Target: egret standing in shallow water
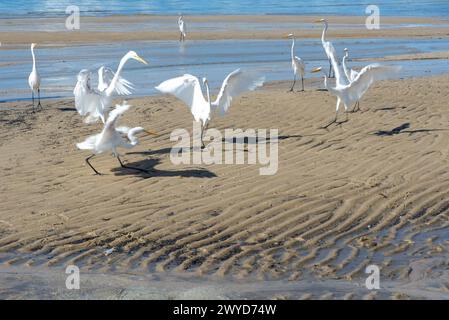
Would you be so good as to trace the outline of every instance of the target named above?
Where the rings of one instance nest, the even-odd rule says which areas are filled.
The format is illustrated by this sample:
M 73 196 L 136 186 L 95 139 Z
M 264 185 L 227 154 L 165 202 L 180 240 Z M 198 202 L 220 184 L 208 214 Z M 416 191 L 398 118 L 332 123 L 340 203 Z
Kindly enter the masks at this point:
M 196 122 L 201 121 L 201 144 L 204 149 L 203 135 L 211 118 L 211 112 L 217 112 L 220 116 L 224 116 L 230 106 L 233 99 L 245 92 L 253 90 L 263 85 L 264 77 L 260 77 L 237 69 L 229 74 L 223 82 L 219 93 L 215 101 L 211 101 L 209 85 L 207 79 L 203 78 L 203 84 L 206 88 L 207 99 L 204 98 L 199 79 L 192 75 L 188 74 L 175 78 L 167 80 L 158 85 L 156 89 L 163 93 L 171 94 L 183 101 L 189 108 Z
M 180 42 L 184 42 L 186 37 L 186 26 L 185 22 L 183 18 L 183 15 L 180 15 L 178 19 L 178 25 L 180 32 Z
M 104 69 L 103 67 L 98 70 L 99 76 L 98 91 L 91 87 L 91 79 L 92 75 L 91 71 L 84 69 L 80 71 L 77 78 L 78 80 L 73 92 L 75 97 L 75 105 L 77 110 L 81 116 L 88 116 L 85 120 L 86 123 L 96 123 L 100 118 L 104 124 L 105 122 L 111 106 L 114 93 L 119 95 L 130 94 L 128 89 L 132 89 L 132 84 L 128 81 L 122 78 L 120 75 L 125 64 L 130 59 L 134 59 L 144 64 L 148 64 L 147 62 L 137 55 L 136 51 L 130 51 L 124 55 L 120 61 L 117 71 L 112 73 L 112 77 L 108 78 L 109 68 Z
M 333 68 L 331 61 L 331 55 L 335 56 L 336 58 L 336 51 L 333 45 L 330 41 L 326 41 L 325 36 L 326 38 L 326 34 L 328 27 L 328 23 L 326 19 L 322 19 L 315 21 L 318 22 L 322 22 L 324 25 L 324 27 L 321 38 L 322 45 L 326 55 L 329 61 L 329 78 L 333 77 L 332 76 L 332 72 Z M 335 77 L 335 72 L 334 75 Z
M 31 46 L 31 51 L 33 62 L 33 67 L 28 79 L 28 83 L 32 92 L 32 96 L 33 112 L 35 109 L 35 93 L 37 93 L 38 97 L 38 103 L 37 107 L 42 109 L 42 107 L 40 99 L 40 78 L 36 65 L 36 60 L 34 50 L 35 46 L 36 48 L 36 43 L 32 43 Z
M 297 76 L 301 76 L 302 86 L 302 91 L 304 91 L 304 81 L 305 67 L 304 63 L 301 58 L 300 58 L 294 54 L 295 44 L 295 38 L 293 34 L 289 34 L 287 37 L 291 39 L 292 39 L 291 54 L 291 62 L 294 75 L 294 78 L 292 86 L 289 92 L 292 92 L 294 88 L 296 81 Z
M 92 165 L 89 161 L 91 159 L 96 155 L 109 151 L 116 157 L 122 167 L 139 171 L 146 172 L 148 171 L 142 169 L 124 165 L 120 158 L 117 148 L 120 147 L 129 149 L 132 148 L 138 144 L 138 138 L 135 136 L 140 133 L 144 133 L 152 135 L 156 135 L 156 133 L 148 131 L 141 127 L 130 128 L 126 127 L 117 127 L 117 123 L 121 115 L 131 107 L 125 103 L 121 105 L 117 105 L 115 109 L 111 111 L 102 131 L 100 134 L 94 135 L 89 137 L 83 142 L 76 144 L 77 148 L 83 150 L 90 150 L 94 153 L 85 160 L 86 162 L 95 173 L 95 174 L 100 175 L 100 174 Z

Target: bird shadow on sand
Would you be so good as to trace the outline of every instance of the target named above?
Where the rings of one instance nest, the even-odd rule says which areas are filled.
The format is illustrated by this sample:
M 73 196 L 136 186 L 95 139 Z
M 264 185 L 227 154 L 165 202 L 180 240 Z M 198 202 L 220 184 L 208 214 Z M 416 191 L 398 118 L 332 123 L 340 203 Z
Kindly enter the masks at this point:
M 119 167 L 115 168 L 111 170 L 116 176 L 120 176 L 131 175 L 140 177 L 146 179 L 146 178 L 163 177 L 183 177 L 206 178 L 210 178 L 217 177 L 215 173 L 205 169 L 197 169 L 175 170 L 160 170 L 153 168 L 160 163 L 160 159 L 146 159 L 134 162 L 127 162 L 125 157 L 124 159 L 124 164 L 129 167 L 132 167 L 147 171 L 147 172 L 137 170 L 129 168 Z
M 148 156 L 162 154 L 168 154 L 171 152 L 172 148 L 161 148 L 163 149 L 153 150 L 143 151 L 129 152 L 126 154 L 133 155 L 146 155 Z
M 373 108 L 373 112 L 384 111 L 389 111 L 401 109 L 406 109 L 406 107 L 402 106 L 400 107 L 385 107 L 374 109 Z
M 76 112 L 77 110 L 76 108 L 72 107 L 59 107 L 58 110 L 64 112 Z
M 405 123 L 401 125 L 390 130 L 380 130 L 373 133 L 374 135 L 381 136 L 390 136 L 407 133 L 410 134 L 428 132 L 443 131 L 445 131 L 449 130 L 449 129 L 424 129 L 406 130 L 410 128 L 410 123 Z
M 263 143 L 273 141 L 275 142 L 290 139 L 300 139 L 305 137 L 318 136 L 322 135 L 324 134 L 320 134 L 316 133 L 318 134 L 300 135 L 284 135 L 276 137 L 271 138 L 269 137 L 255 137 L 247 138 L 249 137 L 236 138 L 236 137 L 229 139 L 223 138 L 222 141 L 231 144 L 252 144 Z

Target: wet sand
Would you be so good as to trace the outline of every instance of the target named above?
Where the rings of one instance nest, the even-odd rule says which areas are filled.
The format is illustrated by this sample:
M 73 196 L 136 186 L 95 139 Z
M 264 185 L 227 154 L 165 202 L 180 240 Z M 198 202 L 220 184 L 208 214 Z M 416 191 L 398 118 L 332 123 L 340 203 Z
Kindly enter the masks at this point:
M 150 170 L 150 175 L 120 168 L 116 159 L 108 155 L 97 156 L 92 163 L 105 175 L 95 176 L 83 160 L 89 154 L 75 149 L 75 143 L 100 130 L 100 125 L 86 126 L 75 111 L 72 99 L 46 102 L 42 112 L 0 111 L 0 167 L 2 171 L 0 229 L 0 262 L 10 270 L 60 270 L 69 264 L 77 264 L 85 273 L 130 273 L 196 277 L 218 281 L 228 279 L 236 282 L 261 281 L 274 284 L 280 290 L 260 295 L 267 298 L 449 298 L 448 256 L 449 240 L 449 172 L 449 137 L 447 104 L 449 89 L 449 76 L 380 81 L 361 100 L 362 112 L 350 114 L 348 122 L 324 130 L 318 128 L 334 116 L 335 98 L 327 92 L 315 90 L 322 84 L 320 79 L 307 80 L 307 92 L 286 93 L 289 82 L 269 83 L 260 90 L 237 99 L 226 118 L 211 121 L 210 128 L 254 128 L 279 129 L 279 170 L 274 176 L 259 176 L 260 165 L 173 165 L 168 155 L 174 143 L 169 140 L 170 133 L 177 128 L 192 130 L 191 116 L 185 106 L 173 98 L 160 96 L 128 100 L 134 107 L 122 118 L 121 125 L 141 126 L 161 133 L 157 138 L 143 138 L 138 146 L 122 156 L 128 164 Z M 381 281 L 389 290 L 372 293 L 361 288 L 366 277 L 365 266 L 376 263 L 381 269 Z M 305 285 L 296 293 L 287 290 L 291 284 Z M 27 102 L 13 102 L 5 105 L 12 107 L 25 107 Z M 3 282 L 12 274 L 3 271 Z M 113 253 L 105 256 L 105 250 L 113 249 Z M 264 292 L 256 285 L 255 292 Z
M 3 45 L 2 49 L 14 48 L 19 45 L 35 42 L 49 46 L 57 46 L 84 43 L 126 41 L 157 40 L 177 40 L 179 36 L 176 23 L 176 17 L 170 16 L 159 16 L 144 15 L 140 16 L 81 17 L 81 30 L 69 31 L 65 28 L 65 17 L 57 18 L 27 19 L 10 19 L 0 22 L 0 39 Z M 188 40 L 252 39 L 280 39 L 292 32 L 299 38 L 308 39 L 317 38 L 321 35 L 322 25 L 314 22 L 322 16 L 190 16 L 186 18 L 188 25 Z M 404 18 L 394 17 L 382 18 L 380 30 L 367 30 L 365 26 L 365 17 L 343 17 L 327 16 L 330 26 L 327 37 L 334 38 L 362 38 L 411 37 L 420 38 L 427 37 L 432 38 L 445 37 L 449 35 L 449 21 L 436 18 Z

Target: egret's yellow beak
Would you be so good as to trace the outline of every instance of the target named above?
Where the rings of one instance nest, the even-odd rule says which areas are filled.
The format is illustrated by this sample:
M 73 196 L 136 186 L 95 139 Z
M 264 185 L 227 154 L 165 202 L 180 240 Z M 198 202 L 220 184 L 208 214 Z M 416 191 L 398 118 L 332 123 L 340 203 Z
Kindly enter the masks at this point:
M 144 130 L 144 132 L 148 135 L 158 135 L 158 133 L 147 130 Z
M 318 68 L 317 68 L 311 71 L 311 73 L 317 73 L 321 71 L 323 69 L 320 67 Z
M 139 56 L 135 56 L 137 57 L 133 57 L 134 59 L 142 63 L 147 65 L 149 63 L 147 62 L 142 58 Z
M 322 19 L 318 20 L 313 21 L 316 23 L 320 23 L 325 21 Z

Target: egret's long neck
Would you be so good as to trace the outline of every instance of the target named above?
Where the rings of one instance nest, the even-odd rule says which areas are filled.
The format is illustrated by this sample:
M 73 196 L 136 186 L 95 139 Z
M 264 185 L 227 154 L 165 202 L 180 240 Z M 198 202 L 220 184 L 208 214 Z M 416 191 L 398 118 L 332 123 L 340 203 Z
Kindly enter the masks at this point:
M 36 71 L 36 65 L 35 56 L 34 49 L 35 48 L 31 47 L 31 50 L 33 62 L 33 69 L 31 70 Z
M 345 74 L 348 79 L 349 82 L 350 80 L 350 76 L 349 71 L 346 65 L 346 59 L 348 58 L 348 54 L 346 53 L 343 58 L 342 60 L 342 64 Z
M 293 36 L 292 40 L 291 53 L 291 57 L 293 61 L 294 58 L 294 51 L 295 43 L 295 39 Z
M 324 26 L 324 28 L 322 34 L 321 41 L 324 42 L 325 42 L 325 38 L 328 27 L 328 25 L 325 21 Z
M 120 76 L 120 74 L 125 64 L 130 58 L 126 54 L 120 61 L 119 65 L 115 74 L 110 84 L 106 90 L 106 94 L 109 95 L 113 92 L 116 84 Z

